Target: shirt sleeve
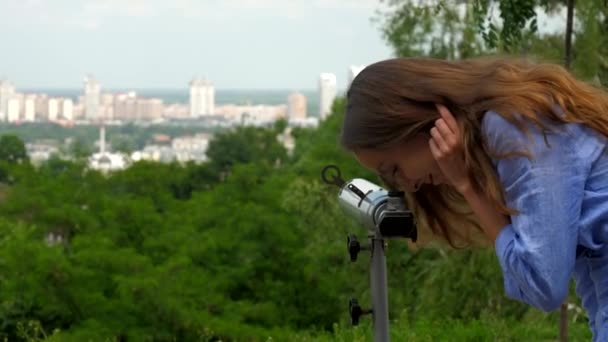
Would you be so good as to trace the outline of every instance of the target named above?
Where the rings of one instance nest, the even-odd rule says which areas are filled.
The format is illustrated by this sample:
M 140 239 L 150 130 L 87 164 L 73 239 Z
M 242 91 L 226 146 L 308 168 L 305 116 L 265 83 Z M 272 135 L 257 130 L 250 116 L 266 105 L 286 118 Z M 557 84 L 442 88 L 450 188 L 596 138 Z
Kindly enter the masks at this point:
M 540 129 L 528 121 L 530 136 L 519 130 L 517 126 L 503 118 L 495 112 L 487 112 L 482 125 L 488 146 L 492 150 L 502 153 L 514 151 L 526 150 L 532 154 L 532 160 L 525 156 L 519 156 L 494 160 L 498 176 L 504 188 L 506 205 L 520 212 L 511 216 L 511 223 L 503 228 L 495 241 L 496 253 L 503 272 L 505 290 L 508 297 L 521 301 L 547 312 L 557 309 L 568 293 L 570 279 L 574 266 L 578 233 L 578 220 L 580 216 L 585 179 L 583 166 L 576 157 L 575 148 L 569 140 L 567 132 L 555 132 L 547 133 L 547 143 Z

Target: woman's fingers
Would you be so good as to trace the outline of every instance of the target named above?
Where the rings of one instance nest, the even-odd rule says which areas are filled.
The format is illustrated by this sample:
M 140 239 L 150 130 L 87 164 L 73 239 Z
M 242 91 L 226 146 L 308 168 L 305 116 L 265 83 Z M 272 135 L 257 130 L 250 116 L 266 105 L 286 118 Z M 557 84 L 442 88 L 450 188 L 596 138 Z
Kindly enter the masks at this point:
M 448 144 L 445 140 L 441 133 L 439 131 L 437 127 L 433 127 L 430 132 L 435 145 L 442 153 L 446 153 L 449 152 L 449 148 Z
M 437 159 L 441 158 L 442 154 L 435 142 L 433 138 L 432 137 L 429 141 L 429 145 L 431 152 L 435 159 Z
M 446 144 L 449 150 L 451 150 L 455 148 L 458 142 L 457 139 L 457 135 L 449 128 L 444 119 L 438 119 L 435 123 L 435 125 Z
M 459 128 L 458 130 L 458 125 L 454 117 L 447 107 L 441 104 L 436 104 L 438 111 L 450 130 L 455 134 L 457 135 Z

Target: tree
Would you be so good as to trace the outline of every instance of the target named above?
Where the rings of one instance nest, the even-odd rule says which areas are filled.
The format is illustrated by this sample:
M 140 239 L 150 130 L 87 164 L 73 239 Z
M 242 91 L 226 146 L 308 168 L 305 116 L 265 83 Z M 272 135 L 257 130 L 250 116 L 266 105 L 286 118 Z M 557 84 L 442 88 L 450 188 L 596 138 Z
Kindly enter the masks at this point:
M 608 56 L 608 6 L 597 0 L 578 0 L 576 3 L 576 18 L 579 30 L 575 32 L 575 39 L 573 43 L 573 53 L 572 69 L 576 74 L 584 79 L 608 86 L 608 78 L 606 72 L 608 69 L 608 59 L 604 56 Z
M 288 121 L 285 119 L 280 119 L 274 122 L 273 129 L 275 130 L 276 134 L 281 134 L 288 126 Z
M 246 126 L 217 134 L 210 143 L 206 154 L 210 160 L 210 166 L 219 173 L 228 173 L 235 164 L 243 164 L 252 162 L 267 161 L 273 164 L 287 159 L 287 153 L 284 147 L 277 141 L 275 129 L 269 129 Z
M 76 138 L 71 144 L 69 150 L 70 155 L 76 159 L 83 159 L 89 157 L 93 152 L 93 148 L 82 139 Z
M 130 156 L 132 152 L 136 150 L 137 148 L 134 138 L 123 134 L 117 135 L 112 139 L 111 144 L 113 150 L 125 154 L 126 156 Z
M 380 22 L 382 26 L 381 30 L 384 37 L 392 46 L 397 56 L 403 57 L 425 55 L 441 58 L 449 58 L 470 57 L 480 54 L 484 50 L 483 41 L 476 36 L 474 21 L 475 17 L 471 16 L 471 5 L 461 1 L 448 2 L 441 0 L 428 1 L 408 0 L 387 0 L 388 9 L 385 13 L 380 12 L 375 21 Z M 461 13 L 463 8 L 465 9 L 463 17 Z
M 565 32 L 562 37 L 563 44 L 562 59 L 564 66 L 587 79 L 600 78 L 606 68 L 605 62 L 601 59 L 608 52 L 606 48 L 608 33 L 607 1 L 591 0 L 512 0 L 508 1 L 492 0 L 480 0 L 474 2 L 475 21 L 484 40 L 491 48 L 500 45 L 507 51 L 512 51 L 527 45 L 531 37 L 538 33 L 537 10 L 543 10 L 550 15 L 565 7 L 567 12 Z M 502 21 L 500 28 L 494 21 L 495 11 L 498 7 L 499 17 Z M 579 21 L 581 30 L 577 32 L 574 28 L 574 20 Z M 580 60 L 577 66 L 576 55 L 580 56 Z M 579 69 L 583 69 L 581 73 L 578 73 Z M 608 84 L 607 80 L 601 83 Z M 591 74 L 590 69 L 595 69 Z
M 515 0 L 511 1 L 489 0 L 480 0 L 474 2 L 473 10 L 476 24 L 484 40 L 491 48 L 495 48 L 501 45 L 507 52 L 519 46 L 523 40 L 536 33 L 538 29 L 536 13 L 536 8 L 541 6 L 546 10 L 554 9 L 558 1 L 546 0 Z M 497 6 L 499 18 L 502 20 L 502 26 L 496 25 L 496 12 Z
M 507 1 L 495 0 L 480 0 L 474 2 L 474 8 L 475 18 L 478 28 L 484 39 L 491 47 L 496 47 L 500 42 L 506 51 L 510 51 L 519 46 L 523 41 L 528 39 L 538 32 L 537 13 L 538 8 L 548 13 L 552 13 L 566 5 L 567 15 L 566 29 L 564 37 L 564 65 L 569 69 L 572 59 L 573 21 L 574 20 L 575 0 L 511 0 Z M 496 6 L 499 11 L 499 17 L 502 22 L 501 28 L 494 23 Z
M 596 0 L 514 0 L 505 1 L 497 0 L 458 1 L 436 0 L 425 1 L 413 0 L 387 0 L 389 10 L 375 19 L 382 22 L 381 30 L 384 37 L 393 47 L 395 54 L 402 57 L 423 55 L 441 58 L 465 58 L 488 53 L 501 52 L 527 54 L 532 50 L 536 51 L 538 57 L 544 57 L 545 52 L 552 54 L 552 51 L 539 51 L 535 46 L 543 37 L 539 37 L 537 12 L 543 11 L 550 15 L 566 7 L 568 16 L 566 31 L 562 34 L 561 59 L 567 68 L 576 63 L 577 50 L 586 45 L 588 52 L 594 51 L 592 56 L 580 57 L 579 67 L 585 65 L 598 71 L 591 78 L 598 77 L 601 81 L 607 61 L 601 57 L 607 54 L 608 21 L 606 4 Z M 583 45 L 576 42 L 583 36 L 589 37 Z M 581 29 L 575 31 L 573 23 L 579 20 Z M 592 51 L 594 45 L 600 47 Z M 575 64 L 574 73 L 578 72 Z M 589 64 L 589 57 L 593 62 Z
M 12 134 L 8 134 L 0 136 L 0 160 L 15 164 L 25 162 L 29 162 L 29 160 L 24 142 L 17 136 Z

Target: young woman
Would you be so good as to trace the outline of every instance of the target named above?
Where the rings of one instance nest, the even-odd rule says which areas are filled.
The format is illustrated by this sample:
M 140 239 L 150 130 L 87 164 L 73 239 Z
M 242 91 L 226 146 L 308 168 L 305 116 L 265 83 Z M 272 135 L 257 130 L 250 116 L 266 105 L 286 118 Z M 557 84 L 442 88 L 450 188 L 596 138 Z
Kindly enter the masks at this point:
M 608 341 L 608 158 L 605 152 L 608 133 L 608 95 L 599 88 L 577 80 L 559 65 L 535 64 L 516 59 L 487 58 L 457 61 L 413 58 L 381 61 L 365 68 L 356 78 L 349 89 L 341 142 L 366 167 L 377 172 L 387 185 L 405 191 L 409 206 L 414 210 L 420 230 L 428 228 L 433 235 L 455 246 L 471 242 L 478 230 L 493 244 L 504 275 L 505 292 L 508 296 L 547 311 L 557 309 L 567 295 L 569 280 L 574 276 L 577 292 L 589 316 L 590 327 L 595 341 Z

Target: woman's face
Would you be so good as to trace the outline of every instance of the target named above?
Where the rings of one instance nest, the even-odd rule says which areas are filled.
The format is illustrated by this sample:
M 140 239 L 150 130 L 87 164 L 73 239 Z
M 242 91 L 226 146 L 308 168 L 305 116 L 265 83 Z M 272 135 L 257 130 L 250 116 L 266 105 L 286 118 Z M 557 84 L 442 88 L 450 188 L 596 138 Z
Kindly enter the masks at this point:
M 430 135 L 420 134 L 408 141 L 386 149 L 360 149 L 355 151 L 355 155 L 361 164 L 381 176 L 386 182 L 402 191 L 409 192 L 416 192 L 422 184 L 430 184 L 437 185 L 443 183 L 445 179 L 431 152 L 429 145 Z

